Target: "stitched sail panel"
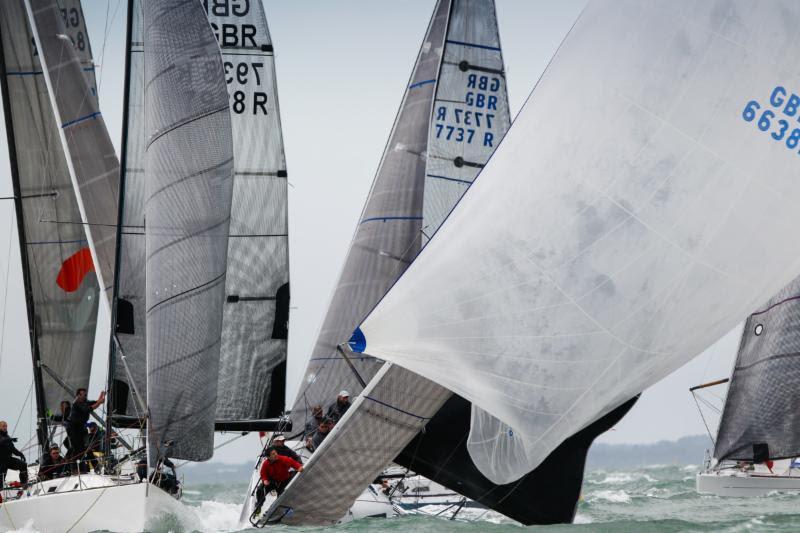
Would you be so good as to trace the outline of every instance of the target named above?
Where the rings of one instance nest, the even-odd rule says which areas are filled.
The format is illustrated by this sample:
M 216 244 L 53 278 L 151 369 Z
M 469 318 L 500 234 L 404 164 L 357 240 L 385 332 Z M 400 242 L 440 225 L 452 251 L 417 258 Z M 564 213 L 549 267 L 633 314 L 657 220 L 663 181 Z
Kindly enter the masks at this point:
M 705 4 L 688 1 L 648 3 L 597 0 L 589 4 L 559 50 L 495 154 L 428 245 L 362 325 L 367 353 L 403 366 L 456 392 L 514 429 L 509 438 L 521 439 L 528 465 L 513 475 L 523 476 L 568 437 L 625 402 L 705 349 L 792 279 L 800 269 L 798 246 L 792 234 L 799 220 L 794 200 L 798 196 L 796 138 L 781 140 L 779 119 L 758 126 L 764 110 L 787 115 L 772 97 L 776 85 L 797 93 L 800 77 L 790 58 L 798 46 L 792 26 L 800 20 L 800 7 L 791 2 Z M 788 51 L 784 59 L 775 60 L 775 49 Z
M 59 403 L 64 400 L 71 401 L 77 388 L 88 387 L 95 333 L 97 311 L 100 295 L 86 235 L 81 218 L 43 71 L 23 0 L 0 1 L 0 34 L 5 73 L 4 87 L 8 90 L 9 108 L 4 110 L 11 120 L 8 147 L 16 161 L 18 175 L 11 176 L 20 195 L 21 220 L 15 222 L 20 227 L 20 246 L 27 262 L 30 293 L 34 315 L 29 317 L 33 334 L 31 341 L 37 344 L 42 363 L 52 370 L 71 390 L 64 390 L 47 372 L 43 372 L 45 409 L 59 414 Z M 82 10 L 78 0 L 62 0 L 58 5 L 67 13 L 63 31 L 75 44 L 70 55 L 78 58 L 87 83 L 84 97 L 93 99 L 94 77 L 92 58 Z
M 232 205 L 219 376 L 218 420 L 260 419 L 280 415 L 284 408 L 289 302 L 289 276 L 287 202 L 288 185 L 278 100 L 273 47 L 262 2 L 246 2 L 239 5 L 207 4 L 207 15 L 220 45 L 230 99 L 235 161 Z
M 219 49 L 200 3 L 191 1 L 153 2 L 144 2 L 145 98 L 146 141 L 145 146 L 146 282 L 148 443 L 151 458 L 166 456 L 198 461 L 210 458 L 213 453 L 214 416 L 216 411 L 218 372 L 233 179 L 233 145 L 228 99 Z
M 800 440 L 797 429 L 800 418 L 798 411 L 797 386 L 800 379 L 800 297 L 800 280 L 795 279 L 760 309 L 749 316 L 745 324 L 718 431 L 713 457 L 722 460 L 762 461 L 756 452 L 759 445 L 766 445 L 768 458 L 775 459 L 800 456 Z

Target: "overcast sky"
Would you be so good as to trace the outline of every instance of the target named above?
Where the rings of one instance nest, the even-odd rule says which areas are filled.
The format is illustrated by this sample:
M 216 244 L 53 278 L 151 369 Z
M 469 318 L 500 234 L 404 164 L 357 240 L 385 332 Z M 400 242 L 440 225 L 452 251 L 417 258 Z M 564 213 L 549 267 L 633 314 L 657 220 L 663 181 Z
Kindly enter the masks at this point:
M 280 106 L 284 130 L 290 188 L 289 204 L 292 311 L 290 322 L 288 397 L 291 405 L 383 149 L 434 5 L 434 0 L 264 0 L 275 48 Z M 706 432 L 687 387 L 704 381 L 729 376 L 739 334 L 735 330 L 706 352 L 646 392 L 628 416 L 616 428 L 599 438 L 605 442 L 643 443 Z M 496 0 L 512 117 L 516 114 L 582 8 L 585 0 Z M 0 201 L 0 291 L 2 335 L 0 346 L 0 416 L 15 424 L 31 382 L 30 357 L 16 231 L 13 227 L 13 203 Z M 120 149 L 126 1 L 122 0 L 83 0 L 98 74 L 101 109 L 116 147 Z M 92 379 L 92 394 L 103 386 L 108 344 L 108 319 L 103 310 Z M 255 435 L 220 449 L 214 459 L 233 463 L 249 460 L 256 454 Z M 11 195 L 6 137 L 3 130 L 0 154 L 0 195 Z M 30 435 L 31 406 L 28 401 L 17 433 L 24 438 Z M 713 393 L 723 396 L 724 388 Z

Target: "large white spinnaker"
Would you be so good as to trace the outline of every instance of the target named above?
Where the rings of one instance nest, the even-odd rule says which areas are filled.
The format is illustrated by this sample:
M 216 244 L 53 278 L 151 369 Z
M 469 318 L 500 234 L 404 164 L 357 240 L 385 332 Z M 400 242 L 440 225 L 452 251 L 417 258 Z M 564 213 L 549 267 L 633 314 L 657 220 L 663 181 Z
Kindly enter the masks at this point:
M 434 13 L 446 9 L 445 20 L 433 18 L 445 27 L 440 60 L 434 81 L 435 90 L 431 101 L 427 148 L 425 155 L 424 182 L 419 183 L 423 193 L 422 228 L 423 237 L 432 234 L 484 165 L 510 124 L 503 65 L 493 0 L 445 0 L 438 5 Z M 342 518 L 356 499 L 397 456 L 434 415 L 451 394 L 449 390 L 400 366 L 385 362 L 310 460 L 305 469 L 275 503 L 274 508 L 292 508 L 292 514 L 283 518 L 283 522 L 294 524 L 331 524 Z M 329 483 L 328 472 L 346 472 L 339 483 Z M 429 33 L 426 43 L 436 34 Z
M 668 374 L 708 346 L 800 272 L 800 247 L 793 235 L 800 218 L 794 204 L 800 195 L 796 92 L 800 91 L 800 76 L 792 59 L 800 49 L 792 29 L 800 22 L 800 6 L 792 2 L 664 3 L 591 1 L 557 53 L 497 152 L 427 247 L 363 323 L 367 353 L 400 364 L 455 391 L 513 428 L 507 437 L 522 440 L 527 467 L 515 473 L 500 467 L 486 474 L 515 478 L 539 464 L 560 442 Z M 477 464 L 492 464 L 492 457 L 475 457 Z
M 219 357 L 233 179 L 233 149 L 228 97 L 219 49 L 200 2 L 158 2 L 150 0 L 144 3 L 146 142 L 145 146 L 146 278 L 148 447 L 151 460 L 167 456 L 197 461 L 209 459 L 213 453 L 214 417 L 216 409 Z
M 43 71 L 55 115 L 60 126 L 59 130 L 81 217 L 79 220 L 59 220 L 55 223 L 84 224 L 97 276 L 109 302 L 114 281 L 118 192 L 119 186 L 119 163 L 99 108 L 95 88 L 85 74 L 82 59 L 75 51 L 75 45 L 80 49 L 80 35 L 72 37 L 65 27 L 65 22 L 72 25 L 74 15 L 68 10 L 65 17 L 56 0 L 25 0 Z

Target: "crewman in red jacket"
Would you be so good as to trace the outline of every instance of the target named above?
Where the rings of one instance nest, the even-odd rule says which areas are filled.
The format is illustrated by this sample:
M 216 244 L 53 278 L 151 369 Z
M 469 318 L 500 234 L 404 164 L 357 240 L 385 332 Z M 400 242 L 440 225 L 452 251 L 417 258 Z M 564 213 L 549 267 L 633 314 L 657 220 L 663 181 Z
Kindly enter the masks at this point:
M 290 469 L 294 469 L 297 473 L 303 470 L 303 465 L 292 458 L 280 455 L 274 448 L 269 448 L 267 458 L 263 463 L 260 470 L 260 475 L 262 483 L 258 488 L 256 494 L 256 505 L 253 515 L 258 517 L 267 493 L 275 490 L 278 496 L 282 494 L 295 472 L 290 472 Z

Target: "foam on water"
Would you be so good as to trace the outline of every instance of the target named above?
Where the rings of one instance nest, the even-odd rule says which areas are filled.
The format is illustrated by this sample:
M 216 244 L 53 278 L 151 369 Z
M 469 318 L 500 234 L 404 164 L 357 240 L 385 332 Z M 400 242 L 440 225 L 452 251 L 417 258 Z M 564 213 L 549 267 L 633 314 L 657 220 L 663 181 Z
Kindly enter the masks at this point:
M 746 532 L 797 531 L 800 520 L 799 495 L 779 494 L 757 498 L 725 498 L 696 494 L 694 486 L 694 476 L 687 476 L 689 469 L 682 466 L 659 466 L 621 471 L 588 471 L 574 524 L 570 526 L 548 526 L 536 529 L 550 533 L 562 533 L 567 530 L 614 532 L 707 531 Z M 429 506 L 425 508 L 427 515 L 412 515 L 390 520 L 368 519 L 324 529 L 276 526 L 269 530 L 273 533 L 296 533 L 328 531 L 347 533 L 419 533 L 431 531 L 474 533 L 519 532 L 520 525 L 496 513 L 477 508 L 463 508 L 455 521 L 448 520 L 450 513 L 432 516 L 442 510 L 441 506 Z M 191 532 L 224 532 L 237 531 L 240 508 L 248 484 L 190 485 L 184 493 L 185 512 L 179 517 L 166 518 L 154 529 L 158 531 Z M 34 528 L 23 528 L 20 533 L 34 533 Z

